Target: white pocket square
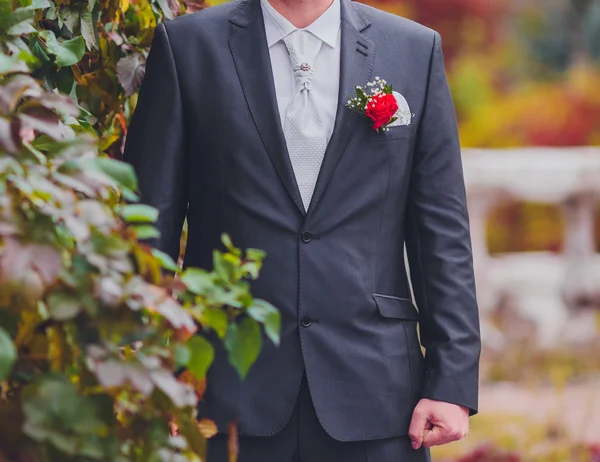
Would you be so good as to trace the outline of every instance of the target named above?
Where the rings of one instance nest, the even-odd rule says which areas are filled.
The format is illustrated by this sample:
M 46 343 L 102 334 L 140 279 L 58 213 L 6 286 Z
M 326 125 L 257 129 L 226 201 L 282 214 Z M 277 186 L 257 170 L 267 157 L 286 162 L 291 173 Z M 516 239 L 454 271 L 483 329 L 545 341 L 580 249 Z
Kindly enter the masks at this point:
M 394 91 L 392 93 L 396 100 L 398 105 L 398 109 L 394 116 L 396 119 L 395 121 L 388 125 L 389 128 L 401 126 L 406 126 L 411 124 L 412 118 L 412 114 L 406 98 L 398 92 Z

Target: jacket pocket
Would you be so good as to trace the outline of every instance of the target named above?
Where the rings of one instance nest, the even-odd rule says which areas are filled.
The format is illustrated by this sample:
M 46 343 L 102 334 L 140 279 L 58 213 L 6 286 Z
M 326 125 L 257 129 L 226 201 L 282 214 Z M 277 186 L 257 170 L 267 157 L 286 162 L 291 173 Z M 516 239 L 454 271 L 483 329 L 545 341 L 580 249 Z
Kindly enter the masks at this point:
M 403 320 L 408 321 L 418 321 L 418 312 L 411 300 L 388 295 L 372 293 L 380 313 L 383 317 Z
M 388 295 L 373 293 L 374 298 L 381 316 L 388 319 L 398 320 L 398 322 L 393 324 L 402 329 L 395 332 L 399 340 L 407 355 L 406 357 L 407 361 L 406 365 L 410 378 L 411 397 L 414 405 L 418 402 L 421 392 L 423 376 L 423 358 L 417 332 L 418 312 L 411 300 Z
M 390 141 L 407 139 L 412 137 L 414 133 L 414 124 L 392 127 L 386 131 L 381 130 L 377 131 L 371 129 L 369 134 L 371 142 L 383 142 Z

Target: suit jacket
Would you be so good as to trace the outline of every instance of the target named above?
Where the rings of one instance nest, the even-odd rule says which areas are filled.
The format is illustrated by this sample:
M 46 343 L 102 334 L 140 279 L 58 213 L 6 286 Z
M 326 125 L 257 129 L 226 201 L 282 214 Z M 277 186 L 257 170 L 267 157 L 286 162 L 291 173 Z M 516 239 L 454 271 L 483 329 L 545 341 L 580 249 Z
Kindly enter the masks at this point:
M 160 209 L 158 247 L 176 257 L 183 221 L 187 214 L 189 233 L 185 265 L 211 268 L 212 250 L 220 246 L 220 233 L 228 232 L 237 246 L 264 249 L 267 255 L 260 277 L 252 286 L 253 294 L 274 304 L 282 313 L 282 338 L 280 348 L 265 340 L 261 355 L 243 383 L 227 362 L 224 348 L 216 341 L 216 360 L 208 375 L 208 387 L 199 413 L 215 419 L 222 431 L 227 422 L 239 419 L 240 435 L 272 436 L 287 423 L 294 406 L 304 370 L 322 427 L 337 441 L 363 440 L 406 435 L 414 406 L 423 397 L 460 404 L 476 412 L 480 340 L 467 209 L 455 112 L 447 84 L 439 34 L 420 25 L 349 0 L 342 0 L 342 38 L 340 96 L 336 122 L 309 208 L 305 213 L 291 166 L 278 112 L 259 0 L 240 0 L 185 16 L 157 27 L 136 109 L 130 125 L 124 157 L 137 170 L 143 201 Z M 356 87 L 378 76 L 385 79 L 407 99 L 415 116 L 412 124 L 377 134 L 367 119 L 343 106 Z M 417 310 L 412 303 L 403 250 L 406 244 Z

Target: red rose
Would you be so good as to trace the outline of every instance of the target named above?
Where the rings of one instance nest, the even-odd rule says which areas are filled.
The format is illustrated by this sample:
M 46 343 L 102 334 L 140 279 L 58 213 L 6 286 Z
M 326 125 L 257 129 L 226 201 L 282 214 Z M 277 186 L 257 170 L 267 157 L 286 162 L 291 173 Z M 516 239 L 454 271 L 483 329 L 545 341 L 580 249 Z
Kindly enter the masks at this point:
M 370 100 L 365 109 L 365 114 L 374 121 L 373 129 L 377 130 L 390 122 L 394 115 L 398 110 L 398 105 L 395 97 L 391 94 L 377 94 Z

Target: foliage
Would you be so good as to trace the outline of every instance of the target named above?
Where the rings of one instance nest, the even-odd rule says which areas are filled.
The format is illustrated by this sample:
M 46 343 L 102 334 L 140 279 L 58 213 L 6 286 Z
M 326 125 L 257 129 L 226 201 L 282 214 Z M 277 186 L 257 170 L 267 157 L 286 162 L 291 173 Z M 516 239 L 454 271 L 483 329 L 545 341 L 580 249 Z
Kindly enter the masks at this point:
M 133 97 L 140 73 L 132 71 L 130 56 L 143 55 L 157 21 L 176 15 L 184 6 L 171 1 L 125 3 L 111 0 L 70 1 L 24 0 L 21 5 L 0 1 L 0 461 L 193 461 L 204 455 L 205 439 L 216 431 L 212 422 L 195 420 L 195 407 L 205 388 L 205 375 L 215 355 L 207 334 L 224 342 L 231 364 L 243 378 L 259 352 L 263 335 L 278 343 L 280 317 L 269 303 L 252 298 L 249 281 L 258 277 L 264 255 L 259 250 L 240 251 L 223 235 L 224 249 L 214 251 L 214 271 L 190 268 L 182 272 L 171 258 L 139 240 L 155 237 L 156 209 L 135 203 L 137 182 L 131 167 L 108 157 L 98 157 L 98 150 L 110 150 L 122 134 Z M 170 437 L 168 424 L 178 427 L 178 436 Z
M 17 16 L 5 14 L 6 18 L 0 26 L 0 34 L 4 36 L 0 59 L 0 69 L 25 71 L 24 64 L 28 63 L 34 70 L 33 76 L 40 80 L 45 88 L 58 90 L 69 95 L 93 116 L 90 122 L 98 134 L 100 151 L 119 158 L 128 120 L 136 101 L 136 95 L 144 73 L 144 64 L 157 22 L 172 18 L 186 11 L 196 11 L 205 6 L 203 0 L 91 0 L 18 0 L 23 8 Z M 5 13 L 10 10 L 11 0 L 2 0 Z

